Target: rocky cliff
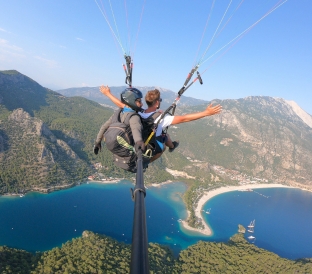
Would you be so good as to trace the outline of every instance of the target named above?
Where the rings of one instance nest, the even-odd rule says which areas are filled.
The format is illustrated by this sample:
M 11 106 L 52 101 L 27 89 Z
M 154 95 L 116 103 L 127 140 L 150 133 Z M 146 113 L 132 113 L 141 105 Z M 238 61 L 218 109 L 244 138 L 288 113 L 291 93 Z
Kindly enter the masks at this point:
M 45 191 L 51 191 L 81 181 L 93 172 L 91 165 L 93 139 L 102 121 L 110 115 L 111 111 L 104 110 L 100 105 L 81 98 L 68 99 L 60 94 L 44 88 L 30 78 L 15 71 L 0 72 L 0 193 L 19 193 L 34 189 Z
M 216 101 L 216 103 L 222 103 L 223 111 L 221 115 L 209 117 L 194 123 L 180 126 L 179 136 L 182 136 L 184 142 L 189 143 L 189 148 L 184 148 L 184 156 L 189 155 L 202 161 L 207 161 L 211 164 L 219 165 L 228 169 L 251 175 L 258 178 L 264 178 L 276 182 L 286 183 L 294 185 L 305 185 L 312 186 L 312 171 L 310 167 L 312 160 L 312 129 L 309 124 L 312 116 L 303 113 L 283 99 L 268 97 L 248 97 L 243 99 Z M 196 137 L 192 137 L 188 132 L 196 132 Z
M 80 178 L 69 170 L 76 170 L 86 165 L 69 146 L 66 142 L 57 138 L 43 121 L 35 117 L 31 117 L 30 114 L 21 109 L 16 109 L 9 115 L 7 120 L 2 122 L 0 126 L 2 130 L 0 141 L 0 147 L 1 177 L 0 185 L 2 192 L 17 192 L 26 191 L 35 187 L 45 189 L 75 182 Z

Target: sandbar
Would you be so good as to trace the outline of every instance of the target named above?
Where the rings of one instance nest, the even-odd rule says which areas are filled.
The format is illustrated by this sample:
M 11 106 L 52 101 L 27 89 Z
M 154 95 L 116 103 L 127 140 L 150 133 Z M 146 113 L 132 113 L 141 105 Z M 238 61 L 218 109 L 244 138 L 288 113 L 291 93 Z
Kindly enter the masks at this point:
M 203 219 L 202 214 L 202 210 L 203 206 L 207 201 L 213 197 L 227 192 L 236 191 L 240 190 L 240 191 L 249 189 L 270 188 L 293 188 L 295 187 L 279 184 L 245 184 L 247 185 L 235 186 L 230 186 L 222 187 L 209 191 L 205 192 L 198 202 L 197 206 L 195 210 L 195 216 L 198 218 Z M 184 219 L 182 222 L 181 222 L 184 228 L 189 230 L 203 234 L 207 236 L 212 236 L 213 232 L 209 225 L 204 221 L 203 220 L 204 229 L 199 229 L 191 227 L 188 224 Z M 188 215 L 189 217 L 189 213 L 188 211 Z

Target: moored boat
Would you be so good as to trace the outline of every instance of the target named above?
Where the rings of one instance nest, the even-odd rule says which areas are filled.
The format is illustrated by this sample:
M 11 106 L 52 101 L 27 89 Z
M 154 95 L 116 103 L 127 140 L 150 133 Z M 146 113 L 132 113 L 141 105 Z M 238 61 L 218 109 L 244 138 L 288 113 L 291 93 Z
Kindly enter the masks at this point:
M 255 226 L 255 220 L 253 220 L 253 222 L 252 220 L 248 226 L 250 228 L 254 228 Z

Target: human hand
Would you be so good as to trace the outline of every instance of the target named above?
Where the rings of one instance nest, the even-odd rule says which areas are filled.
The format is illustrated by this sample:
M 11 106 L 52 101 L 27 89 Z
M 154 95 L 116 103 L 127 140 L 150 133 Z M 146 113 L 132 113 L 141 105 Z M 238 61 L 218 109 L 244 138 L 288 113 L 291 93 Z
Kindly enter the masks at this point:
M 137 153 L 139 149 L 144 152 L 146 148 L 145 143 L 143 141 L 140 141 L 136 142 L 136 143 L 134 147 L 136 152 Z
M 101 142 L 99 143 L 95 143 L 93 149 L 94 154 L 97 155 L 100 150 L 101 152 Z
M 211 103 L 206 109 L 205 111 L 207 112 L 207 116 L 209 116 L 221 113 L 222 109 L 222 106 L 219 104 L 215 106 L 214 107 Z
M 102 85 L 100 88 L 101 93 L 107 96 L 112 93 L 110 91 L 110 88 L 107 86 Z

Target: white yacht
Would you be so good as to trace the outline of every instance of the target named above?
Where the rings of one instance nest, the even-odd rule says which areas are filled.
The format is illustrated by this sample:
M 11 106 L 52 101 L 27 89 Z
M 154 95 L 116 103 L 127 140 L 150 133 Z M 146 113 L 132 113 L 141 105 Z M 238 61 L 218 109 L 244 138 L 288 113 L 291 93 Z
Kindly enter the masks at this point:
M 254 228 L 255 226 L 255 220 L 253 220 L 253 222 L 252 220 L 248 226 L 248 228 Z

